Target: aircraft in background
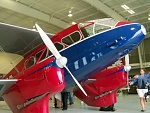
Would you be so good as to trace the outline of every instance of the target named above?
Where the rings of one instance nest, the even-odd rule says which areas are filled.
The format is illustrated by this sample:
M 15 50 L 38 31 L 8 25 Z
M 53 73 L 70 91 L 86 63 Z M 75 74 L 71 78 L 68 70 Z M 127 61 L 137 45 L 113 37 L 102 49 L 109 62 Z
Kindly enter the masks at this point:
M 21 55 L 24 57 L 0 82 L 1 86 L 1 91 L 0 93 L 7 104 L 13 113 L 49 113 L 48 105 L 50 97 L 55 94 L 63 90 L 68 91 L 72 90 L 76 96 L 90 106 L 100 107 L 104 109 L 111 109 L 116 102 L 116 94 L 118 90 L 128 84 L 128 73 L 130 69 L 129 62 L 129 57 L 126 58 L 121 65 L 111 68 L 108 67 L 118 60 L 122 58 L 133 50 L 137 48 L 138 46 L 143 40 L 146 34 L 146 31 L 143 25 L 137 23 L 125 22 L 120 22 L 110 18 L 94 20 L 82 23 L 78 23 L 54 35 L 52 34 L 47 34 L 36 24 L 37 31 L 32 30 L 19 27 L 2 23 L 0 23 L 0 44 L 2 49 L 4 53 L 13 53 Z M 44 42 L 43 44 L 42 39 Z

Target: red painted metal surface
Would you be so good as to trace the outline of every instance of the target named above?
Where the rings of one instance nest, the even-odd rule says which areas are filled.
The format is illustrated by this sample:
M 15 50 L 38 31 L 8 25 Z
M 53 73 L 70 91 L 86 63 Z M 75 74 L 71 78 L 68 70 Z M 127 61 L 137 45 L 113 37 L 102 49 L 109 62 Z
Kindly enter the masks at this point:
M 13 112 L 14 113 L 49 113 L 48 107 L 48 103 L 51 95 L 52 96 L 54 94 L 62 91 L 65 85 L 64 80 L 64 70 L 50 65 L 51 66 L 42 67 L 49 64 L 55 59 L 52 58 L 50 59 L 48 59 L 26 70 L 21 72 L 18 78 L 23 80 L 18 81 L 13 87 L 12 87 L 6 92 L 2 95 L 2 96 L 10 108 Z M 30 100 L 39 96 L 46 93 L 48 94 L 44 97 L 23 108 L 19 109 L 16 107 L 19 105 L 21 105 L 25 103 L 26 102 L 30 101 Z
M 124 23 L 122 20 L 120 23 L 119 21 L 116 25 L 116 27 L 119 26 L 129 24 L 133 23 L 131 22 L 124 21 Z
M 102 107 L 109 106 L 115 103 L 116 103 L 116 94 L 119 89 L 127 85 L 128 77 L 126 72 L 122 71 L 117 71 L 120 70 L 124 67 L 122 66 L 117 66 L 119 67 L 110 68 L 112 69 L 107 69 L 101 72 L 99 72 L 92 76 L 89 80 L 82 83 L 83 85 L 83 87 L 88 95 L 89 96 L 85 96 L 81 91 L 82 90 L 76 89 L 74 92 L 75 96 L 77 96 L 80 100 L 84 101 L 87 105 L 97 107 Z

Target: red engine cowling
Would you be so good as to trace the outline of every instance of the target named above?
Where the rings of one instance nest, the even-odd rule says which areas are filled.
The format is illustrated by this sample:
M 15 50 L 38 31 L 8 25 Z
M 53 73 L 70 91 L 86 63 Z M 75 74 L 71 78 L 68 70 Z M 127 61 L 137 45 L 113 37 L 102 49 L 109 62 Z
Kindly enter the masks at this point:
M 124 67 L 122 66 L 118 66 L 110 69 L 107 69 L 97 73 L 91 77 L 91 78 L 86 81 L 82 82 L 83 86 L 83 87 L 88 95 L 89 96 L 85 96 L 80 89 L 75 89 L 74 92 L 75 96 L 76 96 L 85 103 L 90 106 L 99 107 L 106 107 L 112 105 L 117 102 L 116 98 L 116 94 L 119 89 L 127 85 L 128 78 L 127 74 L 124 70 Z

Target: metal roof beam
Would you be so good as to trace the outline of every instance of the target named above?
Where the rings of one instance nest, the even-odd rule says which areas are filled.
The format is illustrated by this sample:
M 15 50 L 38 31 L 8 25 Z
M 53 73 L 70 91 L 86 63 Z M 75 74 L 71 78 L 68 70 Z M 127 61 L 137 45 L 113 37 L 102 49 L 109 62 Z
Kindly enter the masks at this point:
M 126 19 L 122 17 L 122 16 L 118 14 L 107 6 L 103 3 L 98 0 L 82 0 L 90 4 L 99 10 L 103 12 L 113 18 L 120 21 L 126 21 Z
M 69 24 L 58 19 L 54 17 L 50 17 L 52 16 L 46 14 L 34 9 L 29 7 L 17 2 L 10 0 L 1 0 L 0 6 L 7 9 L 12 10 L 19 13 L 35 18 L 39 19 L 40 20 L 44 21 L 57 26 L 64 29 L 65 27 L 66 29 L 69 25 Z

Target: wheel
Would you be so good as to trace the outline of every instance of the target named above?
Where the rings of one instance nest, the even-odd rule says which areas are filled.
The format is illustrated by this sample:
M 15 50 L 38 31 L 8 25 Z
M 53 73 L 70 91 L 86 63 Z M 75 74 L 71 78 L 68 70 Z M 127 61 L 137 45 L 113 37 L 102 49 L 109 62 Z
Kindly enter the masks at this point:
M 112 104 L 112 105 L 104 107 L 102 107 L 101 106 L 100 111 L 115 111 L 114 104 Z

